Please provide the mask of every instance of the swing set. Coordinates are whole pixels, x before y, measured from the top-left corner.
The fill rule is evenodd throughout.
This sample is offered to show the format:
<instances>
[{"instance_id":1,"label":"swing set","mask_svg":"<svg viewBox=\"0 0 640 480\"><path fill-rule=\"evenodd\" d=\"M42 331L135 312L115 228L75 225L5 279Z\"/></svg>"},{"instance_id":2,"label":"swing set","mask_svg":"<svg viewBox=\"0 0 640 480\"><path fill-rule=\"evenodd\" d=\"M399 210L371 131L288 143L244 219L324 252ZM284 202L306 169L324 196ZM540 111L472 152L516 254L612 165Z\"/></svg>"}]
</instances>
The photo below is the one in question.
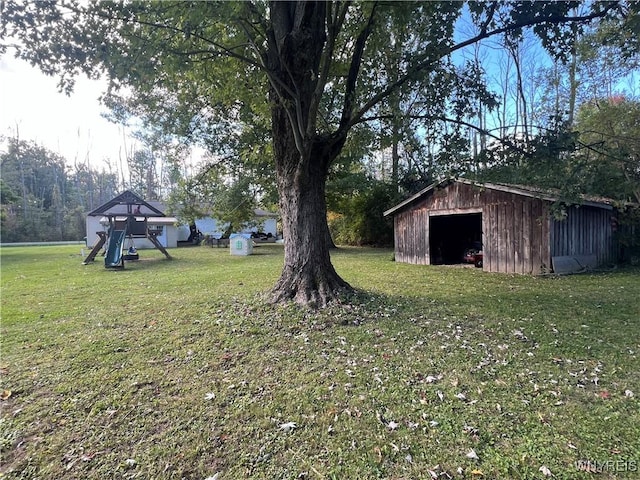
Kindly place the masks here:
<instances>
[{"instance_id":1,"label":"swing set","mask_svg":"<svg viewBox=\"0 0 640 480\"><path fill-rule=\"evenodd\" d=\"M124 269L125 261L139 261L139 255L134 242L134 238L146 238L171 261L172 258L156 237L162 232L154 225L149 225L149 218L166 216L161 211L146 202L130 191L126 191L89 213L88 216L98 216L108 219L108 230L96 232L99 237L83 262L85 265L93 261L102 248L106 245L104 257L105 268L114 269Z\"/></svg>"}]
</instances>

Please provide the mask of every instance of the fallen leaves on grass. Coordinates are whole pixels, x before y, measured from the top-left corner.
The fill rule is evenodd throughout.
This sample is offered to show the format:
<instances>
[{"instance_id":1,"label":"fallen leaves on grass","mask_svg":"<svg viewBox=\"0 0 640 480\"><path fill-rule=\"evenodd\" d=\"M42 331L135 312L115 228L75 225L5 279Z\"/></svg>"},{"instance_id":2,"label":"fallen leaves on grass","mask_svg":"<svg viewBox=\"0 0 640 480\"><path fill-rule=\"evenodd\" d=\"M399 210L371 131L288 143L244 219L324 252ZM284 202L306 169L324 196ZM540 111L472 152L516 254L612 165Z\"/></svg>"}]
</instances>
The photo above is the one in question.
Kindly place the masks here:
<instances>
[{"instance_id":1,"label":"fallen leaves on grass","mask_svg":"<svg viewBox=\"0 0 640 480\"><path fill-rule=\"evenodd\" d=\"M463 428L463 432L472 436L473 437L477 437L479 433L479 430L476 428L472 426L468 425L464 425Z\"/></svg>"},{"instance_id":2,"label":"fallen leaves on grass","mask_svg":"<svg viewBox=\"0 0 640 480\"><path fill-rule=\"evenodd\" d=\"M552 473L548 467L544 465L542 465L539 469L539 470L543 475L547 477L552 476Z\"/></svg>"},{"instance_id":3,"label":"fallen leaves on grass","mask_svg":"<svg viewBox=\"0 0 640 480\"><path fill-rule=\"evenodd\" d=\"M527 341L527 337L526 336L522 331L523 330L514 330L512 333L515 337L522 341Z\"/></svg>"},{"instance_id":4,"label":"fallen leaves on grass","mask_svg":"<svg viewBox=\"0 0 640 480\"><path fill-rule=\"evenodd\" d=\"M297 424L294 422L287 422L279 425L279 430L285 432L285 433L290 432L297 428Z\"/></svg>"},{"instance_id":5,"label":"fallen leaves on grass","mask_svg":"<svg viewBox=\"0 0 640 480\"><path fill-rule=\"evenodd\" d=\"M318 464L322 477L361 478L408 478L421 472L424 478L513 478L512 467L518 462L532 478L565 478L577 473L571 460L577 452L570 439L589 451L589 438L598 438L600 411L585 416L585 408L617 409L622 403L627 408L636 400L624 388L634 388L631 368L621 368L617 355L628 351L608 336L613 329L602 328L604 342L590 353L566 331L552 338L544 322L525 321L506 304L494 311L485 309L484 302L469 301L475 313L460 318L436 297L433 302L410 298L397 316L373 315L371 306L356 307L362 327L352 329L351 314L344 325L324 313L306 315L286 305L266 308L238 300L218 299L212 309L208 295L194 302L189 292L188 301L204 308L184 307L184 316L170 314L163 321L168 329L157 334L159 345L145 339L140 356L128 332L115 330L132 346L127 363L115 357L114 385L153 357L145 376L159 379L152 389L112 394L93 407L97 387L85 391L74 380L68 388L59 388L55 427L71 444L78 436L77 424L86 419L95 437L80 438L93 453L116 431L125 440L116 452L109 443L109 455L86 464L91 454L77 457L76 467L90 473L86 478L99 479L116 470L128 477L144 474L154 479L174 473L161 467L170 460L172 469L194 479L273 478L286 471L291 478L310 478ZM176 327L170 348L177 360L163 367L165 335ZM13 399L34 383L25 372L21 384L12 380ZM40 413L10 421L21 427L38 421ZM124 461L133 447L138 466L125 471ZM73 411L80 416L61 428L56 419ZM208 347L219 353L187 361L182 360ZM133 417L127 412L149 412L156 426ZM616 445L628 445L631 429L621 429ZM105 332L104 349L111 354L111 330ZM630 421L613 416L610 420L613 429ZM46 462L57 466L61 460L54 450ZM607 388L612 400L600 400L596 394ZM539 444L545 446L537 462L531 456ZM191 388L177 390L184 378L193 380ZM551 465L553 476L541 468L542 461ZM441 458L451 472L433 465ZM548 316L553 319L563 317L560 309ZM42 376L47 365L38 363L37 371ZM387 419L378 424L376 410ZM557 401L564 401L567 408L552 406ZM145 441L150 427L154 442ZM102 346L103 337L95 337L95 345ZM54 477L64 477L63 465ZM111 357L100 363L110 368ZM390 302L391 295L374 301ZM38 385L51 386L38 377ZM602 355L602 367L594 356ZM39 402L41 412L49 406ZM106 425L110 435L101 435ZM573 329L571 315L566 322Z\"/></svg>"},{"instance_id":6,"label":"fallen leaves on grass","mask_svg":"<svg viewBox=\"0 0 640 480\"><path fill-rule=\"evenodd\" d=\"M387 428L390 430L396 430L399 426L400 425L396 422L392 420L393 421L388 422L387 424Z\"/></svg>"},{"instance_id":7,"label":"fallen leaves on grass","mask_svg":"<svg viewBox=\"0 0 640 480\"><path fill-rule=\"evenodd\" d=\"M477 454L474 449L471 449L467 452L466 457L475 460L479 460L479 458Z\"/></svg>"}]
</instances>

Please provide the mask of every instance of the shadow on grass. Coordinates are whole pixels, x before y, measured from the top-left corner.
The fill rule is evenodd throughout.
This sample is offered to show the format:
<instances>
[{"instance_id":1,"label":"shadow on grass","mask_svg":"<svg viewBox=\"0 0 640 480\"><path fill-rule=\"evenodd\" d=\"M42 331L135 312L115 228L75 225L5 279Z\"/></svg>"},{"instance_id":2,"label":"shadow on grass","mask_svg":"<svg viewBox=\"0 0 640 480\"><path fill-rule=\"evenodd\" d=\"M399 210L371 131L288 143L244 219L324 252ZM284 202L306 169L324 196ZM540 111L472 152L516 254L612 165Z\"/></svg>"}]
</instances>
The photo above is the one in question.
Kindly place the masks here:
<instances>
[{"instance_id":1,"label":"shadow on grass","mask_svg":"<svg viewBox=\"0 0 640 480\"><path fill-rule=\"evenodd\" d=\"M283 244L267 243L263 243L254 245L252 255L282 255L284 251ZM230 255L228 247L221 247L202 246L198 247L193 247L193 249L202 249L202 254L206 255L211 252L212 253L218 253Z\"/></svg>"},{"instance_id":2,"label":"shadow on grass","mask_svg":"<svg viewBox=\"0 0 640 480\"><path fill-rule=\"evenodd\" d=\"M331 255L337 254L340 255L348 254L349 255L362 255L362 256L375 254L376 255L387 253L389 254L389 258L392 259L393 252L393 248L379 247L369 247L347 246L342 245L330 250Z\"/></svg>"},{"instance_id":3,"label":"shadow on grass","mask_svg":"<svg viewBox=\"0 0 640 480\"><path fill-rule=\"evenodd\" d=\"M171 260L164 257L148 258L141 258L136 261L125 261L125 265L124 268L107 268L104 263L104 259L99 257L93 262L80 265L84 268L96 268L111 272L115 272L119 273L152 270L166 269L181 263L183 263L177 258L173 256Z\"/></svg>"},{"instance_id":4,"label":"shadow on grass","mask_svg":"<svg viewBox=\"0 0 640 480\"><path fill-rule=\"evenodd\" d=\"M253 247L252 255L261 255L278 256L282 256L284 252L283 245L275 244L272 245L260 244Z\"/></svg>"},{"instance_id":5,"label":"shadow on grass","mask_svg":"<svg viewBox=\"0 0 640 480\"><path fill-rule=\"evenodd\" d=\"M268 299L269 291L256 294L253 298L239 299L234 299L232 305L224 304L225 308L237 311L239 317L249 311L263 318L269 318L269 322L291 331L299 331L309 328L316 330L344 327L357 327L371 324L381 320L391 319L395 320L411 316L413 312L418 311L425 313L434 309L433 304L428 301L422 302L413 298L377 293L357 289L318 309L303 306L293 302L279 303L270 303Z\"/></svg>"}]
</instances>

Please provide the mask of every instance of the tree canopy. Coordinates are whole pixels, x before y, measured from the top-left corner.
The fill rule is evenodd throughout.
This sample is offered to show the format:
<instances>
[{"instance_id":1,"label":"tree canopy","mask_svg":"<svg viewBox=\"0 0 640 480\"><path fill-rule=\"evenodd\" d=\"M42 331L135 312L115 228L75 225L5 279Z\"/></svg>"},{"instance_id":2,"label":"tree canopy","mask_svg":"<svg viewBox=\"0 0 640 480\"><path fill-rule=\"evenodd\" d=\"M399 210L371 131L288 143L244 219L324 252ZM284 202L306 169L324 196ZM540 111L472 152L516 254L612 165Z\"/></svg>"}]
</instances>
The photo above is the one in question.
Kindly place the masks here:
<instances>
[{"instance_id":1,"label":"tree canopy","mask_svg":"<svg viewBox=\"0 0 640 480\"><path fill-rule=\"evenodd\" d=\"M25 3L11 1L3 2L4 34L21 42L17 54L38 66L46 73L59 76L61 88L72 89L74 76L83 73L93 77L106 75L110 82L107 101L121 116L134 115L217 152L234 147L233 139L255 125L266 128L272 145L273 162L285 237L285 260L283 272L272 292L272 301L293 299L301 303L323 305L351 288L335 271L329 259L326 197L326 180L352 132L371 122L390 122L392 144L401 116L413 116L447 122L452 127L439 135L444 143L455 145L465 140L459 126L480 105L491 107L493 100L485 91L481 68L471 62L462 68L453 66L452 55L486 38L505 36L517 43L526 29L532 30L552 54L564 58L574 34L591 21L605 20L619 26L618 31L633 36L638 5L633 2L437 2L88 2L58 1ZM455 27L463 14L468 16L472 27L461 33ZM419 110L407 110L413 92L421 92L415 103Z\"/></svg>"}]
</instances>

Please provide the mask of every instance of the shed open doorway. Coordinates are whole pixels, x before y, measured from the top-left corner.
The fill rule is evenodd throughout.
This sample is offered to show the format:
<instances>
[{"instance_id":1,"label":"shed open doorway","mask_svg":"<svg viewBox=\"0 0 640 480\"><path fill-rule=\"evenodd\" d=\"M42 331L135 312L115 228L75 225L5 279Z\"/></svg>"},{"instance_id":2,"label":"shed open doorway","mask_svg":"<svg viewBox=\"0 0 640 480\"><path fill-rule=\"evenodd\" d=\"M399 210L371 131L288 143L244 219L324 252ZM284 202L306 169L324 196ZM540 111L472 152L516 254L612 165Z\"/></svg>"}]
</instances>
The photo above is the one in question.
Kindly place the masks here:
<instances>
[{"instance_id":1,"label":"shed open doorway","mask_svg":"<svg viewBox=\"0 0 640 480\"><path fill-rule=\"evenodd\" d=\"M482 248L482 212L475 213L440 215L430 215L429 220L429 240L430 264L434 265L441 264L459 264L464 263L463 258L466 250L472 248Z\"/></svg>"}]
</instances>

